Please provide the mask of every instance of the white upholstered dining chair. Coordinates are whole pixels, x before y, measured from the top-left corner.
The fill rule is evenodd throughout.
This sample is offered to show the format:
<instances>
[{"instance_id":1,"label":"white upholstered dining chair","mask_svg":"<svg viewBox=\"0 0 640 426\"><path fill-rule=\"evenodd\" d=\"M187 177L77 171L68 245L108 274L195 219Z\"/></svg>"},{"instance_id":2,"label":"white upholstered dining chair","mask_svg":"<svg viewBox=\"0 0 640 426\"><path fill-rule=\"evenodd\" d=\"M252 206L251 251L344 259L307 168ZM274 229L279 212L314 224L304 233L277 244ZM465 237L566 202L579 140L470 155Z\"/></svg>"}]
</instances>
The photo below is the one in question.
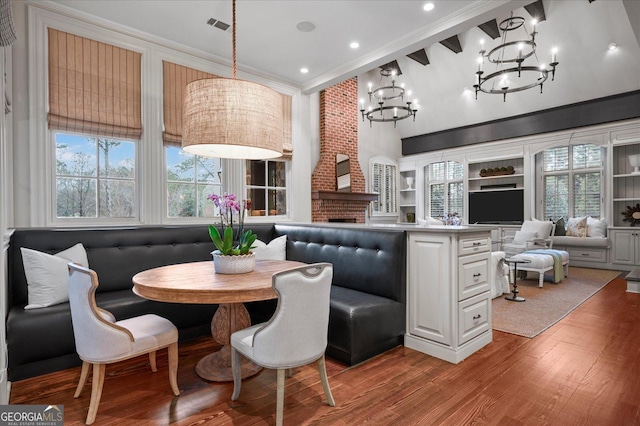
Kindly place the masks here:
<instances>
[{"instance_id":1,"label":"white upholstered dining chair","mask_svg":"<svg viewBox=\"0 0 640 426\"><path fill-rule=\"evenodd\" d=\"M324 354L327 346L330 296L333 268L330 263L318 263L287 270L273 275L272 284L278 296L278 304L275 313L268 322L252 326L231 334L232 358L232 366L234 382L233 400L238 399L241 388L241 355L263 367L277 370L276 425L282 425L283 420L285 371L297 367L316 361L325 395L330 406L335 405L327 378Z\"/></svg>"},{"instance_id":2,"label":"white upholstered dining chair","mask_svg":"<svg viewBox=\"0 0 640 426\"><path fill-rule=\"evenodd\" d=\"M77 353L83 362L80 379L74 397L78 399L86 382L90 366L93 366L92 390L86 424L92 424L95 420L102 393L106 365L148 353L152 372L156 372L156 351L168 347L169 379L173 394L180 395L177 383L178 351L178 330L169 320L153 314L148 314L119 321L109 312L96 306L95 292L99 284L97 274L92 270L69 263L68 287L73 329Z\"/></svg>"}]
</instances>

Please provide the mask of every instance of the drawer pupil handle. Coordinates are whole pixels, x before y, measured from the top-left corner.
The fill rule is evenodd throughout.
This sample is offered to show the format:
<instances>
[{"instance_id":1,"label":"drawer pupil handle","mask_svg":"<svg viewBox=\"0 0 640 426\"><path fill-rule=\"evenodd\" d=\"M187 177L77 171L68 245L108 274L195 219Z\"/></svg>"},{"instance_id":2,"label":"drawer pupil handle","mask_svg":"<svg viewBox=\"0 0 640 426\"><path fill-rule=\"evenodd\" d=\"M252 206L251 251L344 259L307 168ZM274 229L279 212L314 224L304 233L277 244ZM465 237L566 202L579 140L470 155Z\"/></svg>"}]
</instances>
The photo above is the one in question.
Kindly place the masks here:
<instances>
[{"instance_id":1,"label":"drawer pupil handle","mask_svg":"<svg viewBox=\"0 0 640 426\"><path fill-rule=\"evenodd\" d=\"M582 253L582 256L589 256L589 254L587 253Z\"/></svg>"},{"instance_id":2,"label":"drawer pupil handle","mask_svg":"<svg viewBox=\"0 0 640 426\"><path fill-rule=\"evenodd\" d=\"M478 314L474 316L473 319L476 320L481 318L481 316L482 315Z\"/></svg>"},{"instance_id":3,"label":"drawer pupil handle","mask_svg":"<svg viewBox=\"0 0 640 426\"><path fill-rule=\"evenodd\" d=\"M479 242L475 242L474 241L473 246L479 246L483 243Z\"/></svg>"},{"instance_id":4,"label":"drawer pupil handle","mask_svg":"<svg viewBox=\"0 0 640 426\"><path fill-rule=\"evenodd\" d=\"M481 275L481 273L475 273L477 274L473 274L473 276L474 278L482 276Z\"/></svg>"}]
</instances>

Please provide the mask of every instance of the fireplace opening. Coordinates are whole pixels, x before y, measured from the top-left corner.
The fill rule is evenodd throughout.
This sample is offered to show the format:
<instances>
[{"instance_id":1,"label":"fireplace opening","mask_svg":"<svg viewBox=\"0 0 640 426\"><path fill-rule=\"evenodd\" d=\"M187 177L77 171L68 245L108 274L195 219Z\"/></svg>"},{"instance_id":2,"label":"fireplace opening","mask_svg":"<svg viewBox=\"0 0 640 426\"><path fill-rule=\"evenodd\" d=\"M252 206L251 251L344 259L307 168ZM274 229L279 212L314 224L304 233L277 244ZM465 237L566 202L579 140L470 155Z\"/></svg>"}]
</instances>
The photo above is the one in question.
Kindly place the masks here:
<instances>
[{"instance_id":1,"label":"fireplace opening","mask_svg":"<svg viewBox=\"0 0 640 426\"><path fill-rule=\"evenodd\" d=\"M356 219L354 218L330 218L329 217L328 222L332 223L356 223Z\"/></svg>"}]
</instances>

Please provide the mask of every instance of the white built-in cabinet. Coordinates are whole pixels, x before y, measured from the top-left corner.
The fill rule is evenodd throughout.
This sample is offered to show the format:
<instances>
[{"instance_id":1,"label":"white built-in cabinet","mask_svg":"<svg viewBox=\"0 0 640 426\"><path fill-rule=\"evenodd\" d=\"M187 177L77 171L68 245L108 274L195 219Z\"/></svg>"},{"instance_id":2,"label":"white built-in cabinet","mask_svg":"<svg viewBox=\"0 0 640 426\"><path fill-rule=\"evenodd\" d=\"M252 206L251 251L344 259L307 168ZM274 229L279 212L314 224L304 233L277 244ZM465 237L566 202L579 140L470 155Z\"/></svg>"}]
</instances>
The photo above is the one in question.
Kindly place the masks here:
<instances>
[{"instance_id":1,"label":"white built-in cabinet","mask_svg":"<svg viewBox=\"0 0 640 426\"><path fill-rule=\"evenodd\" d=\"M615 267L625 268L640 266L640 227L631 226L630 222L622 220L626 217L622 213L629 207L634 207L640 203L640 171L636 174L629 159L630 155L640 155L640 130L634 129L626 131L612 132L611 176L612 206L612 228L609 228L610 248L610 263Z\"/></svg>"},{"instance_id":2,"label":"white built-in cabinet","mask_svg":"<svg viewBox=\"0 0 640 426\"><path fill-rule=\"evenodd\" d=\"M492 341L490 284L489 277L489 260L491 247L490 230L480 230L476 228L462 228L441 226L408 232L408 259L407 332L405 336L405 346L452 363L458 363Z\"/></svg>"},{"instance_id":3,"label":"white built-in cabinet","mask_svg":"<svg viewBox=\"0 0 640 426\"><path fill-rule=\"evenodd\" d=\"M521 189L524 187L524 159L520 156L512 158L496 160L488 160L476 162L469 162L468 171L468 191L473 192L491 190L498 190Z\"/></svg>"}]
</instances>

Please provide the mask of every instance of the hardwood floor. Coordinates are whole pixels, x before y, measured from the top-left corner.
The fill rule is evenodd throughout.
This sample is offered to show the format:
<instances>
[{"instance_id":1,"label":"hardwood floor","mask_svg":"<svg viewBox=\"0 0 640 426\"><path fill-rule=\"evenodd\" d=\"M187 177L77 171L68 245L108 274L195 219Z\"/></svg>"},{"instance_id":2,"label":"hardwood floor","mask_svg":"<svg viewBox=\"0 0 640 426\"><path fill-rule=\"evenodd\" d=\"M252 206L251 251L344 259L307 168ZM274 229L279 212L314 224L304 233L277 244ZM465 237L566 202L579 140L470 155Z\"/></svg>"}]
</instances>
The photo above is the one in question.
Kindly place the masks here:
<instances>
[{"instance_id":1,"label":"hardwood floor","mask_svg":"<svg viewBox=\"0 0 640 426\"><path fill-rule=\"evenodd\" d=\"M297 369L286 383L284 420L287 425L414 425L452 425L475 424L500 425L640 425L640 294L625 293L625 279L617 278L557 324L533 339L494 331L493 342L458 365L454 365L403 347L399 347L355 367L348 367L327 359L327 369L336 407L326 406L315 364ZM265 370L253 378L244 381L239 401L231 402L232 384L207 383L194 374L195 362L213 349L208 338L181 343L178 381L181 392L180 397L173 397L169 386L166 351L158 355L158 373L151 373L146 356L109 367L95 425L269 425L275 422L276 380L275 371ZM64 404L65 425L83 424L89 404L90 388L89 383L80 398L74 400L73 395L80 371L80 367L12 383L11 404Z\"/></svg>"}]
</instances>

